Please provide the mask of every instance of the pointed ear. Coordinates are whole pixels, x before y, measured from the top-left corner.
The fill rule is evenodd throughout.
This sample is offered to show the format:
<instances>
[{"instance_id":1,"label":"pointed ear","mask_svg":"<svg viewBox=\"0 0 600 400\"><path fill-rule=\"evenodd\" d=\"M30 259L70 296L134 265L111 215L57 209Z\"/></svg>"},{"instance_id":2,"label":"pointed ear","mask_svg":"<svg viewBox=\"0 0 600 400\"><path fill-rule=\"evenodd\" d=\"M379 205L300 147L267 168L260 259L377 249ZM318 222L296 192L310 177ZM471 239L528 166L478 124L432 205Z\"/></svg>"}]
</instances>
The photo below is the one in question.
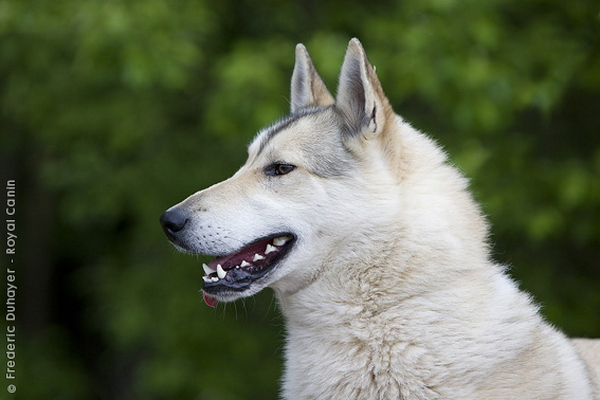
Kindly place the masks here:
<instances>
[{"instance_id":1,"label":"pointed ear","mask_svg":"<svg viewBox=\"0 0 600 400\"><path fill-rule=\"evenodd\" d=\"M323 81L317 72L307 50L303 44L296 45L296 59L291 82L291 105L290 110L292 114L303 108L313 106L328 106L333 104L335 100L326 87Z\"/></svg>"},{"instance_id":2,"label":"pointed ear","mask_svg":"<svg viewBox=\"0 0 600 400\"><path fill-rule=\"evenodd\" d=\"M354 38L349 43L340 75L336 105L343 113L355 132L363 132L366 128L369 135L377 135L383 131L386 124L393 115L392 109L382 89L374 68L369 62L362 46L358 39Z\"/></svg>"}]
</instances>

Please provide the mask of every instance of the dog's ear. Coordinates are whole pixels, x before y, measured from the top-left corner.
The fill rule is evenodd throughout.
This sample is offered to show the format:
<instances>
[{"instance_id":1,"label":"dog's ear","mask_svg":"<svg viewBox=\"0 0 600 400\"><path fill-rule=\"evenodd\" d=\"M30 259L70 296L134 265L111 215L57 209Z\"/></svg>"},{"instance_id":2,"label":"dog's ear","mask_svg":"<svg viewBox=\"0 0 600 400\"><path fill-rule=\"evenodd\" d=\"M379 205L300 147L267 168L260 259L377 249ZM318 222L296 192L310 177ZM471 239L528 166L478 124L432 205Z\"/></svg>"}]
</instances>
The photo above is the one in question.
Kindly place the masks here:
<instances>
[{"instance_id":1,"label":"dog's ear","mask_svg":"<svg viewBox=\"0 0 600 400\"><path fill-rule=\"evenodd\" d=\"M336 106L340 109L355 132L366 132L368 136L380 134L389 120L393 115L393 111L377 77L374 67L369 62L365 52L359 40L354 38L349 43L341 71L339 82Z\"/></svg>"},{"instance_id":2,"label":"dog's ear","mask_svg":"<svg viewBox=\"0 0 600 400\"><path fill-rule=\"evenodd\" d=\"M333 104L335 100L326 87L322 79L318 74L307 50L303 44L296 45L296 59L291 82L291 105L290 110L292 114L303 108L313 106L329 106Z\"/></svg>"}]
</instances>

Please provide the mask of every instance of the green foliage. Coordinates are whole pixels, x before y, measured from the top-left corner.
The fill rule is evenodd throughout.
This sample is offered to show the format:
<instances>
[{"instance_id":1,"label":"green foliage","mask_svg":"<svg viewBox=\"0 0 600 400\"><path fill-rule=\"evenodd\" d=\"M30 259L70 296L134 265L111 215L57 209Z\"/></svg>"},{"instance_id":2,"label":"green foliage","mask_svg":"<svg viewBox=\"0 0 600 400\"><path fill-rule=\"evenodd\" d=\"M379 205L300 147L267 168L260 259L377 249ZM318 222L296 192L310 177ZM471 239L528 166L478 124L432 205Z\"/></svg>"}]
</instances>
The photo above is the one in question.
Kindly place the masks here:
<instances>
[{"instance_id":1,"label":"green foliage","mask_svg":"<svg viewBox=\"0 0 600 400\"><path fill-rule=\"evenodd\" d=\"M19 236L23 250L19 259L20 309L19 398L34 399L213 399L276 398L281 361L282 325L270 292L213 310L201 304L201 259L176 253L166 241L156 220L163 210L197 190L230 176L245 159L245 146L260 127L287 113L295 43L304 42L332 90L349 38L360 37L397 112L444 144L454 161L472 180L474 190L492 221L495 258L512 265L512 273L544 304L547 317L573 335L600 336L600 215L600 148L598 139L600 92L600 23L597 4L591 1L443 0L403 1L306 1L286 3L234 1L4 0L0 5L1 156L5 179L18 177L20 195ZM40 321L28 311L45 310ZM37 276L50 276L48 280L33 286Z\"/></svg>"}]
</instances>

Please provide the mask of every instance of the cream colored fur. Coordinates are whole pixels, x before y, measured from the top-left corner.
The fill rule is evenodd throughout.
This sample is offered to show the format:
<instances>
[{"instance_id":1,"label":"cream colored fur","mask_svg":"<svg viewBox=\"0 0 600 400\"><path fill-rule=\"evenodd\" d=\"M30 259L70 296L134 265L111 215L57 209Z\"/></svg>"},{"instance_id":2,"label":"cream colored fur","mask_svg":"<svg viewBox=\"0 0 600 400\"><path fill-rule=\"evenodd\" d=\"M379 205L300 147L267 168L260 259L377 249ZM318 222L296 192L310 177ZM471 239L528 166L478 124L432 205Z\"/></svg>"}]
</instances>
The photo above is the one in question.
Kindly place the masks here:
<instances>
[{"instance_id":1,"label":"cream colored fur","mask_svg":"<svg viewBox=\"0 0 600 400\"><path fill-rule=\"evenodd\" d=\"M291 232L298 238L290 254L270 273L242 292L228 291L213 294L221 302L255 294L267 286L275 289L286 323L287 338L282 396L287 399L406 399L478 399L593 399L592 375L577 352L582 350L591 367L600 365L598 342L578 341L573 345L563 334L545 322L528 295L520 291L501 266L491 262L487 243L488 225L469 192L467 180L452 166L436 144L393 113L360 43L353 38L346 53L336 100L326 89L303 45L297 47L291 99L292 120L261 130L250 147L248 162L230 179L198 193L176 206L190 215L181 247L188 252L215 254L231 253L253 240L280 231ZM296 166L295 170L283 176L266 176L264 167L275 161Z\"/></svg>"}]
</instances>

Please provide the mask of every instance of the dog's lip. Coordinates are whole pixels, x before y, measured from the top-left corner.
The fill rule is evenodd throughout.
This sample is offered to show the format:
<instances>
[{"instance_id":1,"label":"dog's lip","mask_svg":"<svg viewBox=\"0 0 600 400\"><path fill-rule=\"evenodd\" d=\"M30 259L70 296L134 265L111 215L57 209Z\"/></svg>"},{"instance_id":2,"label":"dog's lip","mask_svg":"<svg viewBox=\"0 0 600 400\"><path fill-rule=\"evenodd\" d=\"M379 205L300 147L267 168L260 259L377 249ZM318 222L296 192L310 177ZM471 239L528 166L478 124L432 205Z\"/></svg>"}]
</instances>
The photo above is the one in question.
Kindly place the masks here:
<instances>
[{"instance_id":1,"label":"dog's lip","mask_svg":"<svg viewBox=\"0 0 600 400\"><path fill-rule=\"evenodd\" d=\"M287 233L279 233L260 238L255 240L236 251L228 254L216 256L207 266L215 272L219 263L225 271L240 265L244 261L252 263L256 255L264 256L268 252L267 245L273 246L277 249L287 244L294 239L294 235Z\"/></svg>"},{"instance_id":2,"label":"dog's lip","mask_svg":"<svg viewBox=\"0 0 600 400\"><path fill-rule=\"evenodd\" d=\"M275 267L290 251L297 237L289 232L282 232L258 239L232 253L217 257L208 264L203 265L205 273L203 277L204 283L203 289L204 293L204 299L207 305L214 307L216 303L215 295L223 291L232 291L241 292L248 288L253 282L262 277Z\"/></svg>"}]
</instances>

